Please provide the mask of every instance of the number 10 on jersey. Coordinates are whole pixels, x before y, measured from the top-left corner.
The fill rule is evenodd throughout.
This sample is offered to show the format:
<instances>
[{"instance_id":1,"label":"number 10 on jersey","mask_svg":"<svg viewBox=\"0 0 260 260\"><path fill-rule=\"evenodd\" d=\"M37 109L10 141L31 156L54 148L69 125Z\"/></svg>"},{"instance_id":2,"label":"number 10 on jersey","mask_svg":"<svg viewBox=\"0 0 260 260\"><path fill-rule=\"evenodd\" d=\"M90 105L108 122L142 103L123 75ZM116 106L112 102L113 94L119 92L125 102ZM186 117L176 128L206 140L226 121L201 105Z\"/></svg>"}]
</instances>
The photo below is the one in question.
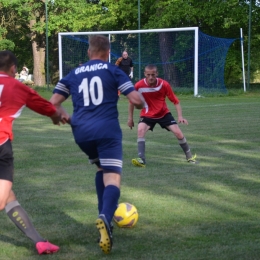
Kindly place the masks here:
<instances>
[{"instance_id":1,"label":"number 10 on jersey","mask_svg":"<svg viewBox=\"0 0 260 260\"><path fill-rule=\"evenodd\" d=\"M89 106L90 104L90 98L94 105L98 105L102 103L103 99L103 86L102 81L99 76L95 76L92 78L91 79L89 83L88 80L89 82L88 78L84 78L79 86L79 93L83 92L84 106ZM95 93L95 86L96 88L96 96Z\"/></svg>"}]
</instances>

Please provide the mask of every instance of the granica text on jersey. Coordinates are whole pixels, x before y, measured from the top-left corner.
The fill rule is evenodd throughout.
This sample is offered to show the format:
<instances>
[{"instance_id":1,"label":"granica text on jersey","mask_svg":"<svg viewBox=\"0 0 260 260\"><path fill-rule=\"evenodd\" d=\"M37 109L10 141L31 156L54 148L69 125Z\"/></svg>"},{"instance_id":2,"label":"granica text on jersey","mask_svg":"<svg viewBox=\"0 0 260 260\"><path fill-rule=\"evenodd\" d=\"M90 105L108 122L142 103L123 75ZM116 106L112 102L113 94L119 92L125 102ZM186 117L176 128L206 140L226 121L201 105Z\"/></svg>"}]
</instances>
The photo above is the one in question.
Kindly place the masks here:
<instances>
[{"instance_id":1,"label":"granica text on jersey","mask_svg":"<svg viewBox=\"0 0 260 260\"><path fill-rule=\"evenodd\" d=\"M88 71L88 72L104 69L108 69L108 65L107 64L99 63L100 64L95 64L91 65L83 66L80 67L75 70L75 74L77 74Z\"/></svg>"}]
</instances>

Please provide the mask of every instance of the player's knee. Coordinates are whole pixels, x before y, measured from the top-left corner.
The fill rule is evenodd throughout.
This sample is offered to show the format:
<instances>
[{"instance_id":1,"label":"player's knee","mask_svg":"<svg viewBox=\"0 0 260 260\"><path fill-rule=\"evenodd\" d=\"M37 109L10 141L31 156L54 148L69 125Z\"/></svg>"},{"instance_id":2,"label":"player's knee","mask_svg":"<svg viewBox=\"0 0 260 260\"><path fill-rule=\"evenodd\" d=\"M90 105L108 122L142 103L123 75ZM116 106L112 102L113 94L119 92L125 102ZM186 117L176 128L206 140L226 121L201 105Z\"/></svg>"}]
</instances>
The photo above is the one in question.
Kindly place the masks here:
<instances>
[{"instance_id":1,"label":"player's knee","mask_svg":"<svg viewBox=\"0 0 260 260\"><path fill-rule=\"evenodd\" d=\"M138 134L138 138L143 138L145 135L146 131L143 129L138 129L138 133L136 134Z\"/></svg>"},{"instance_id":2,"label":"player's knee","mask_svg":"<svg viewBox=\"0 0 260 260\"><path fill-rule=\"evenodd\" d=\"M121 179L121 175L118 173L105 173L103 176L104 184L105 186L112 185L117 187L120 188Z\"/></svg>"}]
</instances>

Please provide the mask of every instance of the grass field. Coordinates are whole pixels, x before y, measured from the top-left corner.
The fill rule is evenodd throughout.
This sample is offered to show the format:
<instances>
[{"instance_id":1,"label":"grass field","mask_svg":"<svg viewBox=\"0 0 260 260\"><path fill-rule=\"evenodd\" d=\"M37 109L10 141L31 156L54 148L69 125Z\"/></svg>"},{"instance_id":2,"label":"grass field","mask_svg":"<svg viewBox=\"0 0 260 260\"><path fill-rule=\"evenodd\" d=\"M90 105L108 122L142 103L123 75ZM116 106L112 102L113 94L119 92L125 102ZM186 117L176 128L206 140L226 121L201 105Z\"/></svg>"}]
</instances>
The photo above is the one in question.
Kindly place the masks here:
<instances>
[{"instance_id":1,"label":"grass field","mask_svg":"<svg viewBox=\"0 0 260 260\"><path fill-rule=\"evenodd\" d=\"M15 176L14 189L21 205L25 208L31 217L36 228L45 238L60 246L60 251L54 255L38 256L31 241L21 233L7 217L4 211L0 213L0 260L64 259L69 260L121 259L156 260L160 259L171 260L260 260L260 135L260 93L233 96L196 98L179 94L184 116L189 122L188 126L180 125L194 154L195 152L200 163L196 165L188 164L182 151L172 134L156 126L153 132L149 132L146 137L147 165L145 169L131 166L131 159L137 156L136 127L131 131L127 126L127 100L123 96L119 101L120 120L123 132L124 162L120 202L129 202L134 204L139 212L139 221L134 229L114 229L114 246L111 255L103 255L96 242L98 235L94 224L97 216L97 207L94 180L95 167L88 164L88 160L75 144L69 126L53 126L50 120L25 109L21 117L16 120L14 126L15 138L13 144L15 159ZM65 106L71 112L71 101L66 101ZM173 105L169 104L171 111L176 115ZM135 123L138 119L138 111L135 111ZM49 98L49 91L41 94Z\"/></svg>"}]
</instances>

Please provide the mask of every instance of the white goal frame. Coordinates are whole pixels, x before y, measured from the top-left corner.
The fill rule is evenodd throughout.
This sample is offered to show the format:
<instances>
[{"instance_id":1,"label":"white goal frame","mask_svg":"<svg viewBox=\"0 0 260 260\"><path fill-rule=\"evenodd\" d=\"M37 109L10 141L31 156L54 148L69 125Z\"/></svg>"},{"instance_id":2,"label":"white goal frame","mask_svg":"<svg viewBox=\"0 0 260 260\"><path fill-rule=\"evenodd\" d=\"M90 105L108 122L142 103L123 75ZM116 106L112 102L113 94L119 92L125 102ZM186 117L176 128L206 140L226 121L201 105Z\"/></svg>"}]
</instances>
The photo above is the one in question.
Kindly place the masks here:
<instances>
[{"instance_id":1,"label":"white goal frame","mask_svg":"<svg viewBox=\"0 0 260 260\"><path fill-rule=\"evenodd\" d=\"M110 39L110 35L119 34L137 34L158 32L185 31L194 31L194 96L198 96L198 50L199 32L199 28L197 27L185 27L181 28L173 28L157 29L137 30L115 31L109 31L87 32L62 32L58 34L59 57L59 72L60 80L63 76L62 65L62 36L65 35L93 35L97 34L102 35L109 35L109 39Z\"/></svg>"}]
</instances>

